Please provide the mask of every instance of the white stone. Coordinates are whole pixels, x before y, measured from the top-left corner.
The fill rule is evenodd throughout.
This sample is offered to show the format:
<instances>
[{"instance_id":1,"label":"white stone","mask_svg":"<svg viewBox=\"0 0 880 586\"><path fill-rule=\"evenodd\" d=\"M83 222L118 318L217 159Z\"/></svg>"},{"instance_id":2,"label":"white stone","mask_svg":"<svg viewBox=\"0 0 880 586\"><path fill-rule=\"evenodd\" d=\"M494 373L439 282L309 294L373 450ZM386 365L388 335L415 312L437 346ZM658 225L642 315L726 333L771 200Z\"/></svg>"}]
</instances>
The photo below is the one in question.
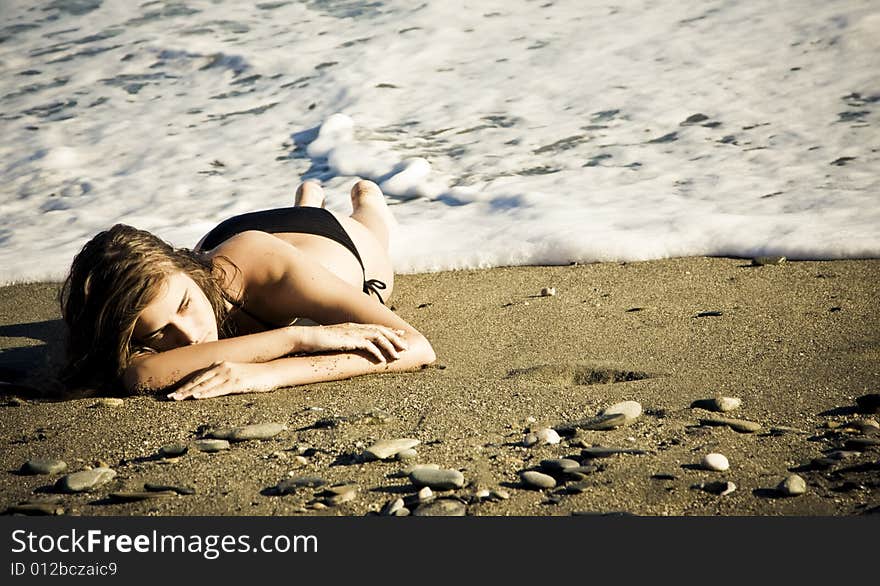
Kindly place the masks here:
<instances>
[{"instance_id":1,"label":"white stone","mask_svg":"<svg viewBox=\"0 0 880 586\"><path fill-rule=\"evenodd\" d=\"M369 458L384 460L395 456L400 452L414 447L420 443L419 440L411 438L398 438L400 439L382 440L378 441L364 451L364 455Z\"/></svg>"},{"instance_id":2,"label":"white stone","mask_svg":"<svg viewBox=\"0 0 880 586\"><path fill-rule=\"evenodd\" d=\"M555 296L556 294L556 288L554 287L543 287L540 292L541 296Z\"/></svg>"},{"instance_id":3,"label":"white stone","mask_svg":"<svg viewBox=\"0 0 880 586\"><path fill-rule=\"evenodd\" d=\"M703 467L708 470L719 471L724 471L728 470L730 466L727 457L719 453L709 453L704 456L701 463Z\"/></svg>"},{"instance_id":4,"label":"white stone","mask_svg":"<svg viewBox=\"0 0 880 586\"><path fill-rule=\"evenodd\" d=\"M796 474L792 474L787 477L778 485L777 490L783 494L790 496L795 496L804 494L807 489L806 481L803 478Z\"/></svg>"},{"instance_id":5,"label":"white stone","mask_svg":"<svg viewBox=\"0 0 880 586\"><path fill-rule=\"evenodd\" d=\"M720 396L713 399L713 403L716 409L721 412L727 412L735 410L741 406L742 402L741 398Z\"/></svg>"},{"instance_id":6,"label":"white stone","mask_svg":"<svg viewBox=\"0 0 880 586\"><path fill-rule=\"evenodd\" d=\"M617 403L609 407L602 412L604 416L621 414L624 415L626 422L631 422L638 418L642 413L642 408L641 404L635 401L622 401L624 402Z\"/></svg>"},{"instance_id":7,"label":"white stone","mask_svg":"<svg viewBox=\"0 0 880 586\"><path fill-rule=\"evenodd\" d=\"M524 446L529 447L536 445L539 441L537 434L532 433L525 434L522 442Z\"/></svg>"},{"instance_id":8,"label":"white stone","mask_svg":"<svg viewBox=\"0 0 880 586\"><path fill-rule=\"evenodd\" d=\"M554 430L550 428L541 428L536 431L535 435L540 443L545 444L554 445L560 443L561 439L558 433Z\"/></svg>"}]
</instances>

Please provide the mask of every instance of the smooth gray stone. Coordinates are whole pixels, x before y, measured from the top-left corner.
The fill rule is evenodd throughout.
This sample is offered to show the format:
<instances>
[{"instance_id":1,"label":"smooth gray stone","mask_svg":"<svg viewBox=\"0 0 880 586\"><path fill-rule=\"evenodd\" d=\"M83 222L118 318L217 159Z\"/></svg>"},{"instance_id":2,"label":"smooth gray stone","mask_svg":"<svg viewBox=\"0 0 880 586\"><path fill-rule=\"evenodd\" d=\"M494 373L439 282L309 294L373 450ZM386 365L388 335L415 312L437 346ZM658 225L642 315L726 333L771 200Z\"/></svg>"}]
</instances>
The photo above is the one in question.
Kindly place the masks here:
<instances>
[{"instance_id":1,"label":"smooth gray stone","mask_svg":"<svg viewBox=\"0 0 880 586\"><path fill-rule=\"evenodd\" d=\"M460 501L453 499L439 499L432 502L419 505L412 514L414 516L465 516L466 512L466 506Z\"/></svg>"},{"instance_id":2,"label":"smooth gray stone","mask_svg":"<svg viewBox=\"0 0 880 586\"><path fill-rule=\"evenodd\" d=\"M568 469L564 471L565 478L570 480L581 481L585 479L589 475L600 470L599 466L593 465L581 465L574 468Z\"/></svg>"},{"instance_id":3,"label":"smooth gray stone","mask_svg":"<svg viewBox=\"0 0 880 586\"><path fill-rule=\"evenodd\" d=\"M193 495L197 491L193 488L181 486L170 485L151 483L144 483L144 490L150 491L161 492L172 491L180 495Z\"/></svg>"},{"instance_id":4,"label":"smooth gray stone","mask_svg":"<svg viewBox=\"0 0 880 586\"><path fill-rule=\"evenodd\" d=\"M761 424L745 420L722 417L711 417L700 419L700 425L725 426L730 427L730 428L742 433L753 433L761 430L762 428Z\"/></svg>"},{"instance_id":5,"label":"smooth gray stone","mask_svg":"<svg viewBox=\"0 0 880 586\"><path fill-rule=\"evenodd\" d=\"M86 470L66 475L56 482L56 487L65 492L85 492L93 490L111 481L117 474L113 469L102 467Z\"/></svg>"},{"instance_id":6,"label":"smooth gray stone","mask_svg":"<svg viewBox=\"0 0 880 586\"><path fill-rule=\"evenodd\" d=\"M61 473L67 470L67 465L64 461L55 459L31 458L22 465L20 471L22 474L35 475L48 475Z\"/></svg>"},{"instance_id":7,"label":"smooth gray stone","mask_svg":"<svg viewBox=\"0 0 880 586\"><path fill-rule=\"evenodd\" d=\"M238 442L254 440L266 440L274 437L287 429L287 426L283 424L270 422L234 427L216 429L211 431L208 435L210 438L227 440L233 442Z\"/></svg>"},{"instance_id":8,"label":"smooth gray stone","mask_svg":"<svg viewBox=\"0 0 880 586\"><path fill-rule=\"evenodd\" d=\"M200 451L208 453L213 453L230 449L230 445L228 441L224 439L201 439L193 442L193 445Z\"/></svg>"},{"instance_id":9,"label":"smooth gray stone","mask_svg":"<svg viewBox=\"0 0 880 586\"><path fill-rule=\"evenodd\" d=\"M540 462L540 466L543 471L548 473L563 472L579 467L580 463L574 460L565 458L560 458L558 459L545 459Z\"/></svg>"},{"instance_id":10,"label":"smooth gray stone","mask_svg":"<svg viewBox=\"0 0 880 586\"><path fill-rule=\"evenodd\" d=\"M742 405L742 400L737 397L718 396L710 400L713 410L721 412L729 412L737 409Z\"/></svg>"},{"instance_id":11,"label":"smooth gray stone","mask_svg":"<svg viewBox=\"0 0 880 586\"><path fill-rule=\"evenodd\" d=\"M525 485L530 488L541 489L545 489L554 488L558 482L551 476L543 473L531 470L520 472L520 477Z\"/></svg>"},{"instance_id":12,"label":"smooth gray stone","mask_svg":"<svg viewBox=\"0 0 880 586\"><path fill-rule=\"evenodd\" d=\"M388 440L380 440L368 448L364 452L364 456L370 459L384 460L395 456L401 451L413 448L421 443L419 440L411 438L399 438Z\"/></svg>"},{"instance_id":13,"label":"smooth gray stone","mask_svg":"<svg viewBox=\"0 0 880 586\"><path fill-rule=\"evenodd\" d=\"M433 470L433 469L422 468L414 470L410 473L409 478L415 485L420 487L427 486L433 489L440 490L450 490L462 488L465 483L465 479L463 475L460 471L448 469Z\"/></svg>"},{"instance_id":14,"label":"smooth gray stone","mask_svg":"<svg viewBox=\"0 0 880 586\"><path fill-rule=\"evenodd\" d=\"M609 457L621 454L634 455L643 455L647 453L643 450L623 448L618 448L597 446L583 448L581 454L583 457L592 459Z\"/></svg>"},{"instance_id":15,"label":"smooth gray stone","mask_svg":"<svg viewBox=\"0 0 880 586\"><path fill-rule=\"evenodd\" d=\"M177 443L173 444L168 444L161 447L158 452L160 457L167 458L179 457L187 453L188 447L186 444Z\"/></svg>"},{"instance_id":16,"label":"smooth gray stone","mask_svg":"<svg viewBox=\"0 0 880 586\"><path fill-rule=\"evenodd\" d=\"M301 477L294 477L280 481L276 487L276 493L283 495L294 493L301 488L315 488L323 486L327 484L327 481L320 477L308 476Z\"/></svg>"},{"instance_id":17,"label":"smooth gray stone","mask_svg":"<svg viewBox=\"0 0 880 586\"><path fill-rule=\"evenodd\" d=\"M107 497L112 501L121 503L142 501L173 496L177 496L177 493L173 491L123 491L111 493Z\"/></svg>"},{"instance_id":18,"label":"smooth gray stone","mask_svg":"<svg viewBox=\"0 0 880 586\"><path fill-rule=\"evenodd\" d=\"M627 416L619 412L614 414L602 415L581 420L561 425L554 428L559 434L566 435L572 435L577 429L592 430L609 430L618 428L628 423Z\"/></svg>"}]
</instances>

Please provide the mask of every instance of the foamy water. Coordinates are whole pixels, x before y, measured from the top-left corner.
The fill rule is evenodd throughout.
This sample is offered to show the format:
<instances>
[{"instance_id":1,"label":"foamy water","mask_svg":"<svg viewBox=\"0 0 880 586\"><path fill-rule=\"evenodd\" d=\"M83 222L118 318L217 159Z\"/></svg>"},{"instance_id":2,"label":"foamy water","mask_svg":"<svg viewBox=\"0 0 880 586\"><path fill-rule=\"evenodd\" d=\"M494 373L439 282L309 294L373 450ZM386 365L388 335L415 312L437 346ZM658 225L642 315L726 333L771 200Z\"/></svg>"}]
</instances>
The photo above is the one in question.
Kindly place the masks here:
<instances>
[{"instance_id":1,"label":"foamy water","mask_svg":"<svg viewBox=\"0 0 880 586\"><path fill-rule=\"evenodd\" d=\"M0 145L0 283L61 278L84 241L118 221L149 230L177 245L190 247L217 222L235 213L292 204L294 188L303 177L322 180L331 210L350 211L347 190L358 176L381 183L401 225L392 250L399 272L510 265L649 259L678 256L781 254L793 258L880 257L880 65L880 5L875 1L786 0L775 2L585 1L323 1L246 3L234 1L0 0L0 114L4 139Z\"/></svg>"}]
</instances>

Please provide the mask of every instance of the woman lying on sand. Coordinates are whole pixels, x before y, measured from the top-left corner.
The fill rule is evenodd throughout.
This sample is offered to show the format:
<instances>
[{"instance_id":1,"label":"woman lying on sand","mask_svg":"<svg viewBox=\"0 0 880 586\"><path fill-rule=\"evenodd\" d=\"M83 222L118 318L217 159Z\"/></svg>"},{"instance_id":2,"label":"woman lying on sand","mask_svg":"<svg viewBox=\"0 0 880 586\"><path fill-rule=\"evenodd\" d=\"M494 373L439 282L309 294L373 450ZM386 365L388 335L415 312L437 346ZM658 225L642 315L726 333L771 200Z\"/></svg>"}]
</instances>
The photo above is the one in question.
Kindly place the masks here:
<instances>
[{"instance_id":1,"label":"woman lying on sand","mask_svg":"<svg viewBox=\"0 0 880 586\"><path fill-rule=\"evenodd\" d=\"M343 379L363 374L409 370L434 362L436 354L424 336L385 306L393 291L393 271L388 252L389 233L396 224L379 188L370 181L358 181L351 190L353 214L345 218L323 209L324 191L315 182L302 183L296 192L296 207L243 214L223 222L205 236L193 250L176 249L149 233L119 223L94 237L75 258L61 292L62 313L68 328L68 364L62 377L71 385L123 385L128 392L172 391L167 397L177 400L272 390L279 387ZM312 320L320 326L295 325L299 318Z\"/></svg>"}]
</instances>

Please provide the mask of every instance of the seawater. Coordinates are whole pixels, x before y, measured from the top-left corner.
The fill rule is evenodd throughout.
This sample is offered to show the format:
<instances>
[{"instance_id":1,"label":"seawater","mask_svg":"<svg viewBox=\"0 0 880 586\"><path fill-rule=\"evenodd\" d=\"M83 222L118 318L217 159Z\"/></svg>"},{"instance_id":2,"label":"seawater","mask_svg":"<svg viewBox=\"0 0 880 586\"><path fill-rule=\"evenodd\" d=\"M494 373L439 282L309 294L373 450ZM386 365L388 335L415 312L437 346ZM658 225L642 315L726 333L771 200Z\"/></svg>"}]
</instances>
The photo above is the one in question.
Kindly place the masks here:
<instances>
[{"instance_id":1,"label":"seawater","mask_svg":"<svg viewBox=\"0 0 880 586\"><path fill-rule=\"evenodd\" d=\"M794 259L880 257L880 66L880 5L874 0L781 0L776 2L641 0L431 0L185 1L75 0L0 0L0 283L61 279L75 253L92 235L118 221L147 229L177 246L191 247L216 223L233 214L291 204L299 180L322 180L332 210L350 213L348 189L359 176L380 182L401 226L391 246L399 272L606 260L627 261L693 255L784 255Z\"/></svg>"}]
</instances>

